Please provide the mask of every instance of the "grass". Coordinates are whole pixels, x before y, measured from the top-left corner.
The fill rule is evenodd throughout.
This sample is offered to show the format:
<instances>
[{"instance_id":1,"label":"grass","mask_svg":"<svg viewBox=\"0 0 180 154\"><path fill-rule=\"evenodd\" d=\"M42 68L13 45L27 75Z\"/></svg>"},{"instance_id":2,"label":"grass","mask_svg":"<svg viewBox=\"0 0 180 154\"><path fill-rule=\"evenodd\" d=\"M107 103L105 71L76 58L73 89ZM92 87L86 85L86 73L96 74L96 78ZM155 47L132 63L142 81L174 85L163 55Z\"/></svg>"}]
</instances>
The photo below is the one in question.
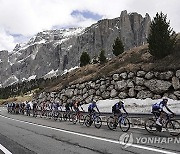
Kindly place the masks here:
<instances>
[{"instance_id":1,"label":"grass","mask_svg":"<svg viewBox=\"0 0 180 154\"><path fill-rule=\"evenodd\" d=\"M0 99L0 105L4 105L10 102L21 102L28 101L32 100L32 96L28 95L23 95L25 96L19 96L11 98L5 99Z\"/></svg>"}]
</instances>

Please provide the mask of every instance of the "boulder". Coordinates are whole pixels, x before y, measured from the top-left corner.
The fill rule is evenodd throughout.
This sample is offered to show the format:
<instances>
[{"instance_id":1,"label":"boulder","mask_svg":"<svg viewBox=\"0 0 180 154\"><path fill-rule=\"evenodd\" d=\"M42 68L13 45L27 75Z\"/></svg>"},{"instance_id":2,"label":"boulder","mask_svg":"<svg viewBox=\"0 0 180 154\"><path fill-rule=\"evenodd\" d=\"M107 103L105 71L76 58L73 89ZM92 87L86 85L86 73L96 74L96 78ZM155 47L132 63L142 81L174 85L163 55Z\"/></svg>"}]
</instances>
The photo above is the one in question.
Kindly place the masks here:
<instances>
[{"instance_id":1,"label":"boulder","mask_svg":"<svg viewBox=\"0 0 180 154\"><path fill-rule=\"evenodd\" d=\"M151 98L154 99L161 99L161 95L155 95Z\"/></svg>"},{"instance_id":2,"label":"boulder","mask_svg":"<svg viewBox=\"0 0 180 154\"><path fill-rule=\"evenodd\" d=\"M146 88L147 87L140 86L136 86L133 88L137 91L145 90Z\"/></svg>"},{"instance_id":3,"label":"boulder","mask_svg":"<svg viewBox=\"0 0 180 154\"><path fill-rule=\"evenodd\" d=\"M176 78L177 76L180 80L180 70L177 70L176 73Z\"/></svg>"},{"instance_id":4,"label":"boulder","mask_svg":"<svg viewBox=\"0 0 180 154\"><path fill-rule=\"evenodd\" d=\"M145 76L146 80L147 78L148 80L153 78L154 77L154 73L152 72L148 72Z\"/></svg>"},{"instance_id":5,"label":"boulder","mask_svg":"<svg viewBox=\"0 0 180 154\"><path fill-rule=\"evenodd\" d=\"M137 73L137 77L144 77L146 73L145 71L138 71Z\"/></svg>"},{"instance_id":6,"label":"boulder","mask_svg":"<svg viewBox=\"0 0 180 154\"><path fill-rule=\"evenodd\" d=\"M110 97L110 92L106 91L105 90L102 94L102 98L106 99Z\"/></svg>"},{"instance_id":7,"label":"boulder","mask_svg":"<svg viewBox=\"0 0 180 154\"><path fill-rule=\"evenodd\" d=\"M136 85L140 85L140 86L144 85L145 79L144 78L136 77L135 80Z\"/></svg>"},{"instance_id":8,"label":"boulder","mask_svg":"<svg viewBox=\"0 0 180 154\"><path fill-rule=\"evenodd\" d=\"M173 86L175 90L180 89L180 85L179 78L175 77L173 77L172 80L172 86Z\"/></svg>"},{"instance_id":9,"label":"boulder","mask_svg":"<svg viewBox=\"0 0 180 154\"><path fill-rule=\"evenodd\" d=\"M75 90L71 89L67 89L65 93L66 96L70 98L74 95L73 91Z\"/></svg>"},{"instance_id":10,"label":"boulder","mask_svg":"<svg viewBox=\"0 0 180 154\"><path fill-rule=\"evenodd\" d=\"M161 80L168 80L173 77L173 72L171 71L166 72L158 73L157 78Z\"/></svg>"},{"instance_id":11,"label":"boulder","mask_svg":"<svg viewBox=\"0 0 180 154\"><path fill-rule=\"evenodd\" d=\"M126 79L127 77L127 72L124 72L119 75L122 79Z\"/></svg>"},{"instance_id":12,"label":"boulder","mask_svg":"<svg viewBox=\"0 0 180 154\"><path fill-rule=\"evenodd\" d=\"M89 95L92 95L96 93L97 92L93 89L91 89L88 91Z\"/></svg>"},{"instance_id":13,"label":"boulder","mask_svg":"<svg viewBox=\"0 0 180 154\"><path fill-rule=\"evenodd\" d=\"M75 89L74 91L74 95L78 95L78 89ZM83 95L85 93L84 89L86 88L83 89Z\"/></svg>"},{"instance_id":14,"label":"boulder","mask_svg":"<svg viewBox=\"0 0 180 154\"><path fill-rule=\"evenodd\" d=\"M166 92L170 87L172 85L171 82L162 80L152 79L147 81L144 83L145 86L150 89L153 93L160 94Z\"/></svg>"},{"instance_id":15,"label":"boulder","mask_svg":"<svg viewBox=\"0 0 180 154\"><path fill-rule=\"evenodd\" d=\"M114 81L118 81L119 79L119 74L114 74L112 78L113 78Z\"/></svg>"},{"instance_id":16,"label":"boulder","mask_svg":"<svg viewBox=\"0 0 180 154\"><path fill-rule=\"evenodd\" d=\"M170 99L177 100L177 98L174 94L171 94L168 96Z\"/></svg>"},{"instance_id":17,"label":"boulder","mask_svg":"<svg viewBox=\"0 0 180 154\"><path fill-rule=\"evenodd\" d=\"M128 79L127 82L127 87L131 88L134 87L134 82L130 79Z\"/></svg>"},{"instance_id":18,"label":"boulder","mask_svg":"<svg viewBox=\"0 0 180 154\"><path fill-rule=\"evenodd\" d=\"M96 93L97 96L101 96L101 94L100 90L97 90Z\"/></svg>"},{"instance_id":19,"label":"boulder","mask_svg":"<svg viewBox=\"0 0 180 154\"><path fill-rule=\"evenodd\" d=\"M179 98L180 98L180 91L175 91L174 94L175 95Z\"/></svg>"},{"instance_id":20,"label":"boulder","mask_svg":"<svg viewBox=\"0 0 180 154\"><path fill-rule=\"evenodd\" d=\"M128 96L127 95L125 92L120 92L118 96L119 98L124 99Z\"/></svg>"},{"instance_id":21,"label":"boulder","mask_svg":"<svg viewBox=\"0 0 180 154\"><path fill-rule=\"evenodd\" d=\"M128 77L128 78L132 78L136 75L132 72L129 72Z\"/></svg>"},{"instance_id":22,"label":"boulder","mask_svg":"<svg viewBox=\"0 0 180 154\"><path fill-rule=\"evenodd\" d=\"M106 90L106 86L105 85L101 85L99 89L100 89L100 92L104 92Z\"/></svg>"},{"instance_id":23,"label":"boulder","mask_svg":"<svg viewBox=\"0 0 180 154\"><path fill-rule=\"evenodd\" d=\"M126 80L122 80L117 82L116 83L116 87L115 85L116 90L123 90L127 88L127 84Z\"/></svg>"},{"instance_id":24,"label":"boulder","mask_svg":"<svg viewBox=\"0 0 180 154\"><path fill-rule=\"evenodd\" d=\"M136 93L134 88L130 88L128 94L130 97L135 97Z\"/></svg>"},{"instance_id":25,"label":"boulder","mask_svg":"<svg viewBox=\"0 0 180 154\"><path fill-rule=\"evenodd\" d=\"M139 91L137 95L137 98L140 99L152 98L153 95L152 92L148 91L146 91L142 90L144 91Z\"/></svg>"},{"instance_id":26,"label":"boulder","mask_svg":"<svg viewBox=\"0 0 180 154\"><path fill-rule=\"evenodd\" d=\"M114 89L112 91L111 89L110 97L113 98L117 96L118 92Z\"/></svg>"}]
</instances>

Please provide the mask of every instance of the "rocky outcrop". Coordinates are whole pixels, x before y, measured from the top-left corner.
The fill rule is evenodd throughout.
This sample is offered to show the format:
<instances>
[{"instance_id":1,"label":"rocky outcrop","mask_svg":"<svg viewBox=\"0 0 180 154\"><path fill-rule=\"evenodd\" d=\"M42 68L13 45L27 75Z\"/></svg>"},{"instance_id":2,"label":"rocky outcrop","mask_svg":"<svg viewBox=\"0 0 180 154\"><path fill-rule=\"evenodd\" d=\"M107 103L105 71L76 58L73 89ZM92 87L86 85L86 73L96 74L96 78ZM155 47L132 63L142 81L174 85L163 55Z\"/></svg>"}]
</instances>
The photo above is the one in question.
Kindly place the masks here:
<instances>
[{"instance_id":1,"label":"rocky outcrop","mask_svg":"<svg viewBox=\"0 0 180 154\"><path fill-rule=\"evenodd\" d=\"M180 80L178 74L180 70L179 70L172 72L168 71L164 72L148 72L142 71L132 72L128 72L116 73L110 76L102 78L92 81L88 81L83 83L73 84L68 86L64 89L60 89L56 94L57 95L53 94L53 98L59 98L61 102L65 103L73 99L79 99L85 103L89 103L89 100L90 102L92 98L98 99L96 100L122 98L120 99L131 98L144 99L146 98L159 99L163 97L164 96L171 98L171 99L180 100L180 88L179 84ZM45 100L46 99L47 101L47 95L51 96L51 93L41 93L39 96L39 101ZM41 96L46 95L43 97ZM162 78L164 79L159 79Z\"/></svg>"},{"instance_id":2,"label":"rocky outcrop","mask_svg":"<svg viewBox=\"0 0 180 154\"><path fill-rule=\"evenodd\" d=\"M119 17L114 19L107 19L101 20L89 27L85 28L76 28L44 31L39 33L34 37L30 39L28 43L24 45L17 45L12 53L5 57L2 65L0 68L2 85L5 86L12 83L7 81L11 81L10 79L15 77L14 81L18 82L34 78L49 77L56 75L61 75L65 69L69 69L76 66L79 66L79 60L82 52L87 51L92 58L98 56L101 49L105 49L106 56L110 58L113 57L112 50L112 45L117 37L120 37L122 40L126 50L131 48L145 44L147 41L147 37L149 32L149 28L151 20L148 14L143 18L140 14L136 13L132 13L128 14L127 11L123 11ZM128 74L122 74L122 78L126 79ZM2 57L0 53L0 59L4 58Z\"/></svg>"}]
</instances>

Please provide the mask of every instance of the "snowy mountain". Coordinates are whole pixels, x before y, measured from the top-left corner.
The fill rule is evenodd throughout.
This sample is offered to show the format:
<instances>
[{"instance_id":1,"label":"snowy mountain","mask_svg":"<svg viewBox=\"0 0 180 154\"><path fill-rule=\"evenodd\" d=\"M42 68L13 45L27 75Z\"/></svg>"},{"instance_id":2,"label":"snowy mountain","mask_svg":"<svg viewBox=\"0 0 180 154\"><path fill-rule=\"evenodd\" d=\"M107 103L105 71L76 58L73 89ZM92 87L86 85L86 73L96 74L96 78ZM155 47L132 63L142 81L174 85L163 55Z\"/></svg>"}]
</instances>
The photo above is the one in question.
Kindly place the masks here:
<instances>
[{"instance_id":1,"label":"snowy mountain","mask_svg":"<svg viewBox=\"0 0 180 154\"><path fill-rule=\"evenodd\" d=\"M4 87L15 83L36 78L42 78L40 77L48 78L53 76L62 74L64 71L76 66L79 66L79 59L83 51L86 51L90 54L91 58L98 56L101 49L104 49L108 57L112 57L112 45L117 37L121 38L125 46L125 49L129 49L136 46L139 46L147 42L147 37L149 32L149 28L151 20L148 14L143 18L140 14L136 13L127 14L127 11L123 11L119 17L114 19L107 19L101 20L89 27L85 28L74 28L55 30L49 30L40 32L26 43L24 44L17 44L12 52L4 51L0 51L0 86Z\"/></svg>"}]
</instances>

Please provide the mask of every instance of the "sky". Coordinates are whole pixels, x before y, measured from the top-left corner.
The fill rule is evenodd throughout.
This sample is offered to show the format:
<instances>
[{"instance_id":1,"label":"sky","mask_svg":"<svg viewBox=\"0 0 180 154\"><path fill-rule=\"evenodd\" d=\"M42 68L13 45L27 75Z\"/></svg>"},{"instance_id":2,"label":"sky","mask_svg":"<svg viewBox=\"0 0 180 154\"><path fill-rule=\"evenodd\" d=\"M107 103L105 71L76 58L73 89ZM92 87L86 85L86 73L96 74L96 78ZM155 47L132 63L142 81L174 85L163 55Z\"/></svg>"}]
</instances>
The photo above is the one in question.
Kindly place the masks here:
<instances>
[{"instance_id":1,"label":"sky","mask_svg":"<svg viewBox=\"0 0 180 154\"><path fill-rule=\"evenodd\" d=\"M87 27L101 19L110 19L115 18L120 16L122 10L127 10L129 14L132 12L136 12L140 14L144 17L147 12L152 18L153 18L157 12L162 12L167 15L167 19L170 20L170 25L176 32L180 32L180 19L179 21L180 0L148 0L150 1L144 0L0 0L0 50L7 50L11 51L17 43L25 42L31 37L41 31L46 30L61 28L80 27Z\"/></svg>"}]
</instances>

